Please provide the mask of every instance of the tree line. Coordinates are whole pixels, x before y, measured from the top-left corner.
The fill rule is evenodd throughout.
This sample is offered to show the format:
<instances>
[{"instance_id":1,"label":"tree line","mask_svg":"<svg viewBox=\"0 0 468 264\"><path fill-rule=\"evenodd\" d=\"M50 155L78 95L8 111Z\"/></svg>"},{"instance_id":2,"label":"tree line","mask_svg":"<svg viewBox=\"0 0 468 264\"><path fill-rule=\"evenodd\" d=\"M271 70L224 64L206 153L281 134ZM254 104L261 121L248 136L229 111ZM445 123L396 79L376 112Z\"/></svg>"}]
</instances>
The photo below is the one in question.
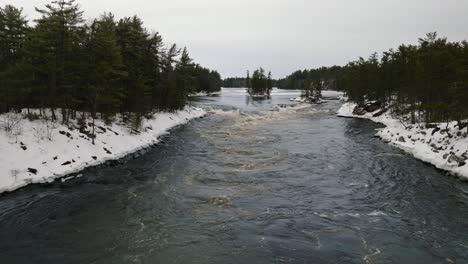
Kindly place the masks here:
<instances>
[{"instance_id":1,"label":"tree line","mask_svg":"<svg viewBox=\"0 0 468 264\"><path fill-rule=\"evenodd\" d=\"M341 81L343 90L348 94L350 100L361 104L367 101L376 100L387 106L396 114L410 116L411 122L415 123L420 121L429 122L437 122L458 121L460 126L464 126L462 121L468 118L468 42L450 42L445 38L438 37L436 33L429 33L415 45L400 45L396 50L392 49L382 54L380 59L376 52L367 59L362 58L348 64Z\"/></svg>"},{"instance_id":2,"label":"tree line","mask_svg":"<svg viewBox=\"0 0 468 264\"><path fill-rule=\"evenodd\" d=\"M303 70L299 70L293 73L282 79L277 80L276 85L277 83L278 88L295 90L312 91L316 89L323 90L327 89L330 90L334 90L339 89L337 82L343 71L343 67L337 66L331 67L322 67L317 69Z\"/></svg>"},{"instance_id":3,"label":"tree line","mask_svg":"<svg viewBox=\"0 0 468 264\"><path fill-rule=\"evenodd\" d=\"M117 113L129 120L137 120L156 111L174 111L182 108L186 105L189 94L202 91L211 92L219 90L222 84L221 76L216 72L194 63L186 48L181 49L175 45L165 46L159 33L150 31L144 27L142 20L136 16L117 19L110 13L105 13L98 18L88 22L83 19L83 12L74 0L56 0L42 8L35 8L40 15L32 27L20 8L9 5L0 8L0 113L24 109L39 109L41 114L47 109L51 114L52 119L57 120L59 115L64 123L76 118L78 113L89 113L94 117L98 116L110 121Z\"/></svg>"},{"instance_id":4,"label":"tree line","mask_svg":"<svg viewBox=\"0 0 468 264\"><path fill-rule=\"evenodd\" d=\"M411 45L402 44L398 48L383 52L380 56L376 52L366 59L360 58L342 67L336 66L295 72L287 77L278 81L278 86L282 88L307 90L310 86L321 82L323 89L341 90L345 91L350 100L359 104L363 104L369 101L377 101L397 115L404 116L409 116L412 123L421 122L439 122L458 121L459 125L465 127L463 120L468 119L468 41L452 42L440 37L434 31L419 39L417 44Z\"/></svg>"}]
</instances>

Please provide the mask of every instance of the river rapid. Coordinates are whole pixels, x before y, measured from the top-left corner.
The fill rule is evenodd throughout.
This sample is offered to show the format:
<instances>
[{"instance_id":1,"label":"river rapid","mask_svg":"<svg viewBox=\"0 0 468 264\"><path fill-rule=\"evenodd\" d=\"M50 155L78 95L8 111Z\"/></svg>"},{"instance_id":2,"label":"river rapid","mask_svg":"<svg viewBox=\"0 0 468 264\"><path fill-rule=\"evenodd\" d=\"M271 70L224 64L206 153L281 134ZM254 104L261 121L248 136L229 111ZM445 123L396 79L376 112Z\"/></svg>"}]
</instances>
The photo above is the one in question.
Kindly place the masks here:
<instances>
[{"instance_id":1,"label":"river rapid","mask_svg":"<svg viewBox=\"0 0 468 264\"><path fill-rule=\"evenodd\" d=\"M224 89L218 95L194 98L193 103L207 110L208 116L176 129L164 139L164 143L142 156L118 166L86 169L80 178L47 186L31 186L0 198L0 263L45 263L279 263L468 263L468 184L435 169L374 138L377 125L365 120L339 118L335 114L342 102L332 99L321 105L290 105L289 98L299 96L299 91L274 90L271 99L253 100L247 96L244 89Z\"/></svg>"}]
</instances>

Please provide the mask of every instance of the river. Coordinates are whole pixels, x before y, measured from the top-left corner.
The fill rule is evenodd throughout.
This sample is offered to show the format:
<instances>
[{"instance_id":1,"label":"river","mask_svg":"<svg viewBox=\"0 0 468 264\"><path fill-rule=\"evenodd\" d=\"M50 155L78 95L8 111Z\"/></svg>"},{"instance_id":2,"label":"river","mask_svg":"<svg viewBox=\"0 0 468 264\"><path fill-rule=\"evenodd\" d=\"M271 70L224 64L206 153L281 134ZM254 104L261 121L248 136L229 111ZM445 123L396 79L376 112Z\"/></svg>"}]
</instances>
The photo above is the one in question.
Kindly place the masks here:
<instances>
[{"instance_id":1,"label":"river","mask_svg":"<svg viewBox=\"0 0 468 264\"><path fill-rule=\"evenodd\" d=\"M468 184L437 170L374 138L376 124L363 120L337 118L335 113L342 102L333 99L322 105L279 107L274 105L290 103L288 99L298 95L298 91L275 90L270 100L250 100L242 89L225 89L220 94L208 97L197 97L194 103L208 110L208 116L176 129L164 139L164 143L142 156L117 166L86 169L81 178L50 186L31 186L0 198L0 263L48 263L343 263L468 263Z\"/></svg>"}]
</instances>

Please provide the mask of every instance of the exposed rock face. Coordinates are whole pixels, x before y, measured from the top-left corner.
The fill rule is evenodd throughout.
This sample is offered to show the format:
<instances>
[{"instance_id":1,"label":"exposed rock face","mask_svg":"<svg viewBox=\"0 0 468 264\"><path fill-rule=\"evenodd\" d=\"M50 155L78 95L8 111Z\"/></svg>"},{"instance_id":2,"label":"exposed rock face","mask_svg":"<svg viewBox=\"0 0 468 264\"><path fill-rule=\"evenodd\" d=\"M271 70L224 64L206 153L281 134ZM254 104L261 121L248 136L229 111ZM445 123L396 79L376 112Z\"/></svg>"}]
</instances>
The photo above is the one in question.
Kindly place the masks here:
<instances>
[{"instance_id":1,"label":"exposed rock face","mask_svg":"<svg viewBox=\"0 0 468 264\"><path fill-rule=\"evenodd\" d=\"M358 106L353 110L353 114L356 115L361 116L366 114L367 112L365 111L363 107Z\"/></svg>"},{"instance_id":2,"label":"exposed rock face","mask_svg":"<svg viewBox=\"0 0 468 264\"><path fill-rule=\"evenodd\" d=\"M382 115L388 111L388 109L386 108L382 108L382 109L373 115L373 117L378 117Z\"/></svg>"},{"instance_id":3,"label":"exposed rock face","mask_svg":"<svg viewBox=\"0 0 468 264\"><path fill-rule=\"evenodd\" d=\"M356 107L353 111L353 114L361 116L366 114L367 113L372 113L380 109L383 109L374 115L375 116L379 116L386 112L388 110L384 109L381 108L383 108L383 104L377 101L372 101L374 102L369 102L363 105L360 105Z\"/></svg>"},{"instance_id":4,"label":"exposed rock face","mask_svg":"<svg viewBox=\"0 0 468 264\"><path fill-rule=\"evenodd\" d=\"M374 112L382 108L382 103L381 103L377 101L373 102L370 102L365 104L364 109L367 112Z\"/></svg>"}]
</instances>

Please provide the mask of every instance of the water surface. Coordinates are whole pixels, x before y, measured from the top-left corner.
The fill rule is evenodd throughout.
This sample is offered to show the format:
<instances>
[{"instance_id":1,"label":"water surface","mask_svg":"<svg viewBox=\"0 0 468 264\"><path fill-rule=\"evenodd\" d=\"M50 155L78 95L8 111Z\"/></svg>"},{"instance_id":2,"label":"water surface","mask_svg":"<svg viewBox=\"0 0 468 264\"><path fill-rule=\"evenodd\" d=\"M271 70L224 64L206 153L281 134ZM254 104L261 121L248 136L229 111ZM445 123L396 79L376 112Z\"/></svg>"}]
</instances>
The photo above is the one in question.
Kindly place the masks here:
<instances>
[{"instance_id":1,"label":"water surface","mask_svg":"<svg viewBox=\"0 0 468 264\"><path fill-rule=\"evenodd\" d=\"M374 138L376 125L366 121L339 118L334 115L341 103L333 100L318 106L274 107L279 104L289 104L289 98L297 96L300 92L275 90L269 100L250 100L242 89L231 89L210 97L197 97L194 103L208 110L210 114L172 132L159 147L138 158L114 167L86 170L81 178L48 187L33 186L0 198L0 263L468 263L468 185L433 168Z\"/></svg>"}]
</instances>

